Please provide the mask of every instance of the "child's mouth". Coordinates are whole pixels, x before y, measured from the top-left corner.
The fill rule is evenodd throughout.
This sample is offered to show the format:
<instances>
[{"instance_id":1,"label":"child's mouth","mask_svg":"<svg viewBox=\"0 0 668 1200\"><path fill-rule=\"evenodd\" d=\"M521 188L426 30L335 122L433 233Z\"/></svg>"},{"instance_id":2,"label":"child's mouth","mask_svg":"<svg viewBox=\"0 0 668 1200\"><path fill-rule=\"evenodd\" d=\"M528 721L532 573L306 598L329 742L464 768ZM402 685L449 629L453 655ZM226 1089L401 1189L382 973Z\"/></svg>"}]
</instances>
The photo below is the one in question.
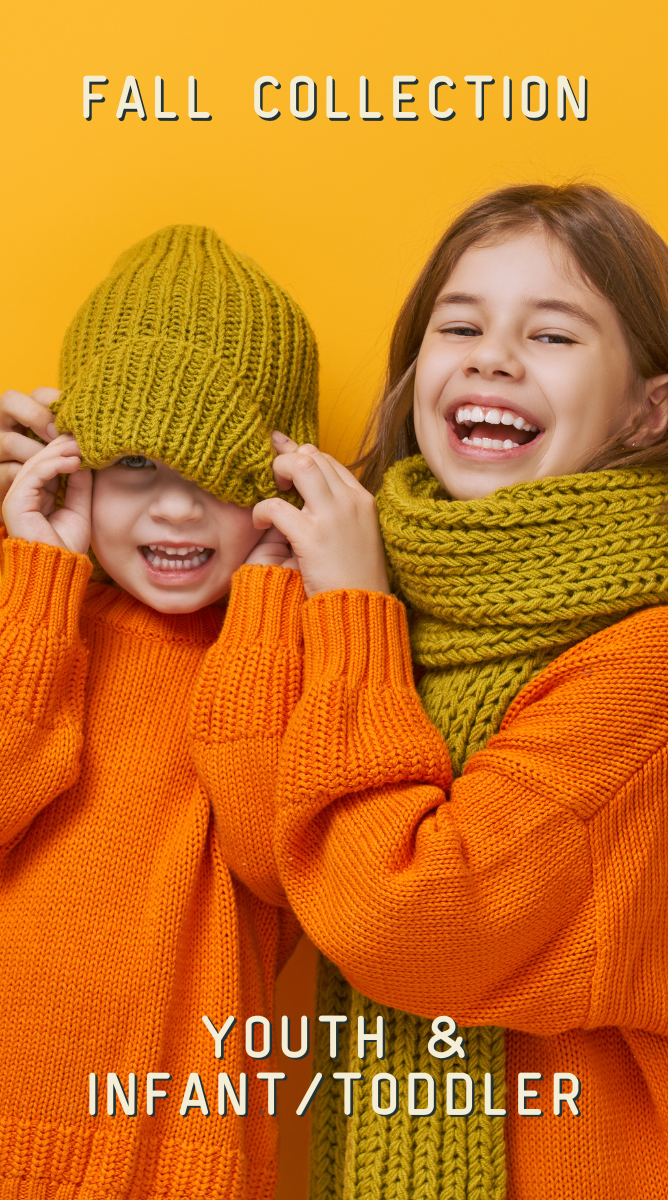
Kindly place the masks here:
<instances>
[{"instance_id":1,"label":"child's mouth","mask_svg":"<svg viewBox=\"0 0 668 1200\"><path fill-rule=\"evenodd\" d=\"M544 432L537 425L506 406L498 405L460 404L451 416L449 423L461 445L487 451L512 452L535 441Z\"/></svg>"},{"instance_id":2,"label":"child's mouth","mask_svg":"<svg viewBox=\"0 0 668 1200\"><path fill-rule=\"evenodd\" d=\"M180 546L161 544L140 545L140 551L152 572L159 572L166 578L184 577L186 573L201 569L210 559L214 552L212 549L199 545L192 545L184 544Z\"/></svg>"}]
</instances>

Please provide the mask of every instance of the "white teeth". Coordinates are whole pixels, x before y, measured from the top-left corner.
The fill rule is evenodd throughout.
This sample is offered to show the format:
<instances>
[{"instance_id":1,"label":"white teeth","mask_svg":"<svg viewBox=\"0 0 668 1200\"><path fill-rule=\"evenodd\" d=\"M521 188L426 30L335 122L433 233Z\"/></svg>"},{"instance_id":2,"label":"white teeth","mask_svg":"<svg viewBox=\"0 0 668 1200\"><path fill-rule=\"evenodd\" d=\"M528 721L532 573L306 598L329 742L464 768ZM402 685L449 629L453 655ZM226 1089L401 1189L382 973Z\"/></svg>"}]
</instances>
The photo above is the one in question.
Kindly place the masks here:
<instances>
[{"instance_id":1,"label":"white teeth","mask_svg":"<svg viewBox=\"0 0 668 1200\"><path fill-rule=\"evenodd\" d=\"M152 553L161 552L167 556L184 558L196 554L200 554L204 552L206 547L193 545L182 547L167 546L162 544L154 544L147 547Z\"/></svg>"},{"instance_id":2,"label":"white teeth","mask_svg":"<svg viewBox=\"0 0 668 1200\"><path fill-rule=\"evenodd\" d=\"M146 559L152 566L161 570L171 571L178 570L192 570L204 564L210 556L211 552L205 547L192 547L181 550L156 545L147 547L145 553ZM162 557L157 551L162 551L167 557Z\"/></svg>"},{"instance_id":3,"label":"white teeth","mask_svg":"<svg viewBox=\"0 0 668 1200\"><path fill-rule=\"evenodd\" d=\"M455 411L455 419L457 423L472 425L482 423L493 425L501 424L534 433L539 432L539 427L526 421L520 416L516 416L510 411L503 411L497 408L491 408L485 411L479 406L470 407L464 406Z\"/></svg>"},{"instance_id":4,"label":"white teeth","mask_svg":"<svg viewBox=\"0 0 668 1200\"><path fill-rule=\"evenodd\" d=\"M509 439L504 440L496 439L473 437L465 437L461 439L462 443L489 449L502 450L512 450L516 448L517 444Z\"/></svg>"}]
</instances>

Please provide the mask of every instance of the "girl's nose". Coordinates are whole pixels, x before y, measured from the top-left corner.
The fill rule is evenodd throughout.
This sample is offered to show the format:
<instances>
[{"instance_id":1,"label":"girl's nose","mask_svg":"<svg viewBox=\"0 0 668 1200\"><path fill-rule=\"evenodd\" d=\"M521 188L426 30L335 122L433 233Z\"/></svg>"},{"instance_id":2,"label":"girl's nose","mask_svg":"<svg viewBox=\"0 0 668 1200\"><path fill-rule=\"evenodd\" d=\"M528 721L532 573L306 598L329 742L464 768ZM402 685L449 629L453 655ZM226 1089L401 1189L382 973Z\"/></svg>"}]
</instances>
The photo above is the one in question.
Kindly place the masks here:
<instances>
[{"instance_id":1,"label":"girl's nose","mask_svg":"<svg viewBox=\"0 0 668 1200\"><path fill-rule=\"evenodd\" d=\"M484 336L472 339L473 344L462 364L463 371L469 377L478 375L482 378L491 380L500 377L518 379L524 375L524 367L511 341L498 336Z\"/></svg>"}]
</instances>

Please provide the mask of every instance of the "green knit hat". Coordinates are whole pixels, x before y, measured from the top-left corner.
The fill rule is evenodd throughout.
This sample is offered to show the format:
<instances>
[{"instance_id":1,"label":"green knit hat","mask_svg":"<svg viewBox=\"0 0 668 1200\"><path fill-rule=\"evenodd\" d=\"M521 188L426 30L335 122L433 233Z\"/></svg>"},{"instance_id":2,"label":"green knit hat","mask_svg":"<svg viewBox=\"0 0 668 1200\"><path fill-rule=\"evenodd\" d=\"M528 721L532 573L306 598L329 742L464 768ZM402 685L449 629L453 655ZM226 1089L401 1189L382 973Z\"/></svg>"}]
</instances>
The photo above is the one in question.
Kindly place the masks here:
<instances>
[{"instance_id":1,"label":"green knit hat","mask_svg":"<svg viewBox=\"0 0 668 1200\"><path fill-rule=\"evenodd\" d=\"M108 275L81 307L65 335L60 368L61 397L53 405L58 431L74 433L82 452L82 465L100 469L122 454L140 454L159 459L223 501L246 507L277 492L272 471L271 431L277 428L298 442L317 442L317 347L304 313L293 299L249 259L234 252L211 228L178 224L158 230L122 254Z\"/></svg>"}]
</instances>

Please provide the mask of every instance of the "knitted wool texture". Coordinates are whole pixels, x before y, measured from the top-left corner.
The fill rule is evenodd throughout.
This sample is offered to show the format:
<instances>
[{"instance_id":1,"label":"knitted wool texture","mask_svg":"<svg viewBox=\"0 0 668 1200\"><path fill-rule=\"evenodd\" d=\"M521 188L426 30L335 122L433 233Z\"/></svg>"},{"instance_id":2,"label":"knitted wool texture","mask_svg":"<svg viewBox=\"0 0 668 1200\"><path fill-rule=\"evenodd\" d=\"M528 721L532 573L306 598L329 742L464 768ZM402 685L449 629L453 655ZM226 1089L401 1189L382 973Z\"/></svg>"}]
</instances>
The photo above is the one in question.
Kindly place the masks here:
<instances>
[{"instance_id":1,"label":"knitted wool texture","mask_svg":"<svg viewBox=\"0 0 668 1200\"><path fill-rule=\"evenodd\" d=\"M267 1090L239 1032L248 1016L273 1011L274 977L300 937L296 918L279 904L270 822L257 815L273 805L278 748L301 689L301 616L305 596L299 574L276 567L242 567L235 575L225 622L215 605L182 616L155 612L124 591L88 582L91 567L85 557L51 546L10 538L0 545L0 978L0 1200L273 1200L276 1183L277 1129L266 1103ZM218 1075L223 1066L238 1092L241 1071L249 1080L249 1115L217 1116ZM116 1072L127 1094L130 1071L138 1081L138 1116L109 1115L105 1097L107 1072ZM234 1013L239 1024L225 1043L225 1064L216 1059L202 1014ZM213 1115L179 1113L190 1072L197 1072ZM171 1073L153 1117L147 1117L144 1091L148 1071ZM99 1115L88 1115L88 1074L99 1075ZM20 1008L41 1013L38 1028L16 1019ZM242 882L252 868L257 898ZM263 1069L278 1068L273 1053Z\"/></svg>"},{"instance_id":2,"label":"knitted wool texture","mask_svg":"<svg viewBox=\"0 0 668 1200\"><path fill-rule=\"evenodd\" d=\"M140 454L159 459L223 501L248 506L277 493L273 476L270 434L276 427L298 442L317 442L317 347L301 307L253 261L234 252L211 228L178 224L162 228L123 253L108 275L81 307L65 335L59 376L62 395L52 406L59 432L73 432L82 450L82 465L100 469L122 454Z\"/></svg>"},{"instance_id":3,"label":"knitted wool texture","mask_svg":"<svg viewBox=\"0 0 668 1200\"><path fill-rule=\"evenodd\" d=\"M668 525L662 509L668 497L668 479L661 470L617 470L552 478L502 489L483 499L466 502L449 500L420 455L395 464L386 474L378 500L381 526L395 589L412 614L411 642L414 661L424 672L417 687L427 713L446 741L456 775L473 753L486 745L519 690L569 646L616 622L635 609L668 603ZM505 1182L503 1122L477 1110L467 1119L447 1117L443 1101L431 1117L408 1118L404 1105L390 1118L372 1113L369 1081L358 1090L353 1117L344 1118L336 1085L323 1085L312 1138L312 1198L321 1200L504 1200ZM409 1072L426 1072L435 1077L437 1096L444 1098L447 1072L465 1070L473 1077L477 1096L483 1094L485 1071L498 1081L504 1078L504 1040L501 1028L477 1027L464 1030L467 1061L434 1059L427 1052L432 1022L378 1005L351 988L332 964L322 958L319 970L317 1012L347 1013L353 1033L342 1046L348 1069L370 1076L381 1070L395 1075L404 1085ZM360 1014L372 1030L379 1015L386 1019L387 1047L383 1064L358 1061L355 1032ZM504 1093L497 1083L494 1106L504 1108ZM323 1056L317 1067L328 1078L328 1061Z\"/></svg>"}]
</instances>

